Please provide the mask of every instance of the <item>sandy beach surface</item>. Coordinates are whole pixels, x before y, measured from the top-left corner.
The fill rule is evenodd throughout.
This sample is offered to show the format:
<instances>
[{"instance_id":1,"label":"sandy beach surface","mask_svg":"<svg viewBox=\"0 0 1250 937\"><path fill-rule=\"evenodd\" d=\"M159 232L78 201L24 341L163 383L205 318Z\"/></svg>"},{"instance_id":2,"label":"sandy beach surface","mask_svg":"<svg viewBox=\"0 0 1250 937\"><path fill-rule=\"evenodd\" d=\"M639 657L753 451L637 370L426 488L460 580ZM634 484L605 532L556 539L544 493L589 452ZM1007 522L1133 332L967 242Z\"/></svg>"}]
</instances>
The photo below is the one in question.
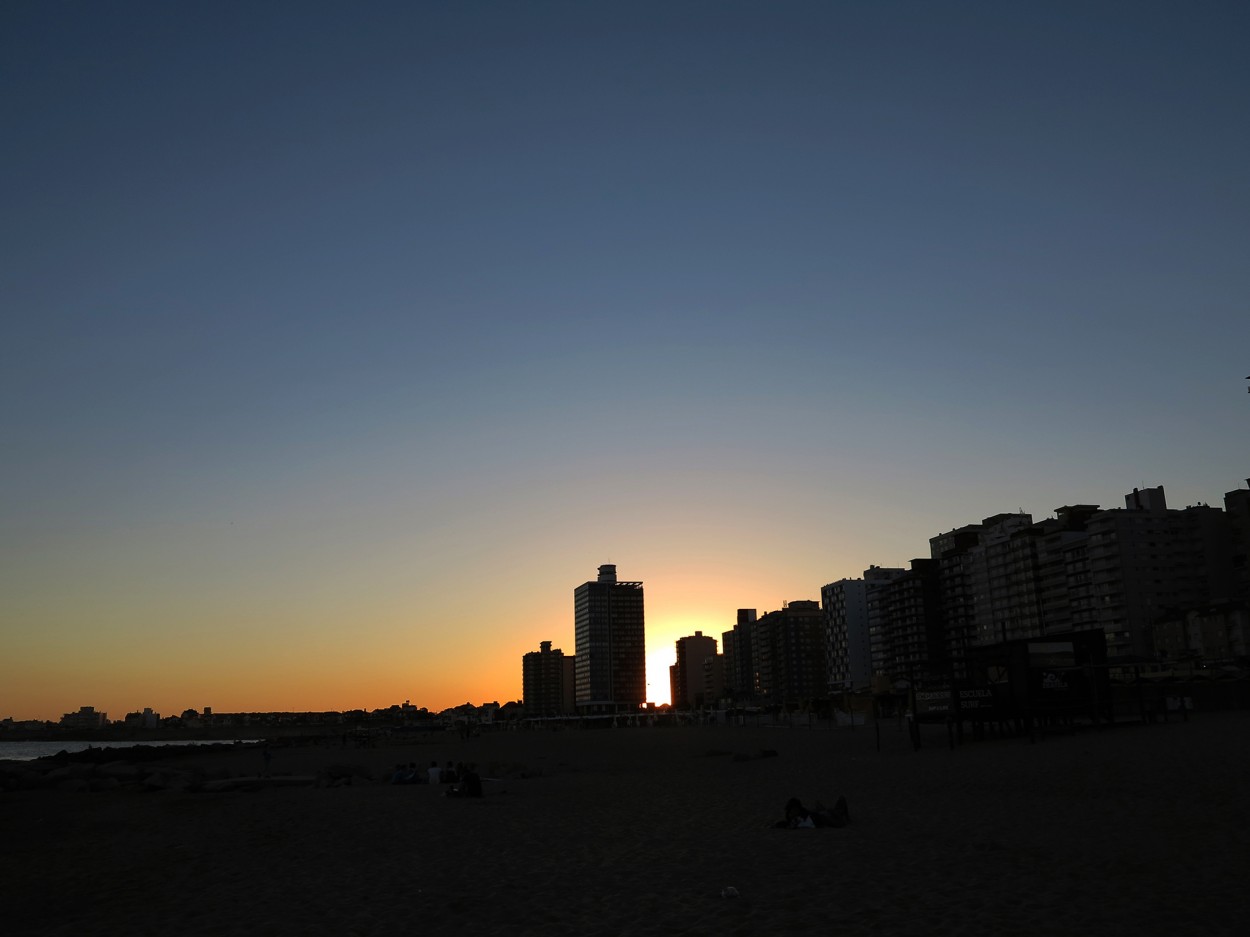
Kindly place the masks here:
<instances>
[{"instance_id":1,"label":"sandy beach surface","mask_svg":"<svg viewBox=\"0 0 1250 937\"><path fill-rule=\"evenodd\" d=\"M948 749L944 728L926 729L924 748L914 752L898 724L865 727L817 730L731 727L500 732L463 740L449 732L373 749L277 748L271 774L304 778L333 763L361 763L383 777L396 762L473 761L487 780L482 800L448 799L441 787L360 783L331 787L297 783L214 793L175 790L11 790L0 793L0 932L10 935L403 935L407 934L728 935L1240 934L1250 932L1250 806L1250 713L1198 714L1186 722L1057 733L1039 740L996 739ZM845 794L853 821L844 829L773 829L789 796L828 804ZM236 779L263 771L259 750L177 754L163 766Z\"/></svg>"}]
</instances>

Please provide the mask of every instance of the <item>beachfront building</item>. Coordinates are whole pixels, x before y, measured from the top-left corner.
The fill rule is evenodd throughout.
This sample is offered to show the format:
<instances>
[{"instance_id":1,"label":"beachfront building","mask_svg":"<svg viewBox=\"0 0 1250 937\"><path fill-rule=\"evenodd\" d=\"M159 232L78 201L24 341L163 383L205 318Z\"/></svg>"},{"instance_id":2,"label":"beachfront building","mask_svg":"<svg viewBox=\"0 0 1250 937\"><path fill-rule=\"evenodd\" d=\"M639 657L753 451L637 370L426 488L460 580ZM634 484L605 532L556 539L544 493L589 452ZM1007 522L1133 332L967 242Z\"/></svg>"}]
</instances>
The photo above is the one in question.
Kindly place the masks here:
<instances>
[{"instance_id":1,"label":"beachfront building","mask_svg":"<svg viewBox=\"0 0 1250 937\"><path fill-rule=\"evenodd\" d=\"M161 723L161 715L146 706L141 712L137 711L129 713L125 716L123 722L128 728L149 729L154 729L159 727Z\"/></svg>"},{"instance_id":2,"label":"beachfront building","mask_svg":"<svg viewBox=\"0 0 1250 937\"><path fill-rule=\"evenodd\" d=\"M737 613L735 626L722 634L724 694L732 700L743 701L754 699L757 683L751 651L752 630L757 617L757 609L739 608Z\"/></svg>"},{"instance_id":3,"label":"beachfront building","mask_svg":"<svg viewBox=\"0 0 1250 937\"><path fill-rule=\"evenodd\" d=\"M774 705L797 707L828 695L828 682L825 665L824 617L818 601L800 600L785 603L782 609L767 613L752 624L751 652L755 669L758 701Z\"/></svg>"},{"instance_id":4,"label":"beachfront building","mask_svg":"<svg viewBox=\"0 0 1250 937\"><path fill-rule=\"evenodd\" d=\"M606 564L599 567L597 579L582 584L574 589L576 655L575 660L575 699L577 711L586 715L636 712L646 703L645 624L643 583L638 581L617 581L616 565Z\"/></svg>"},{"instance_id":5,"label":"beachfront building","mask_svg":"<svg viewBox=\"0 0 1250 937\"><path fill-rule=\"evenodd\" d=\"M561 649L552 649L552 641L541 641L539 651L530 651L523 656L523 703L526 717L546 717L568 715L575 711L574 686L574 657L565 655Z\"/></svg>"},{"instance_id":6,"label":"beachfront building","mask_svg":"<svg viewBox=\"0 0 1250 937\"><path fill-rule=\"evenodd\" d=\"M977 545L971 548L971 581L975 595L973 609L975 641L979 644L993 644L1031 636L1040 631L1040 603L1036 540L1031 531L1033 523L1032 516L1026 513L1005 513L986 518L981 522Z\"/></svg>"},{"instance_id":7,"label":"beachfront building","mask_svg":"<svg viewBox=\"0 0 1250 937\"><path fill-rule=\"evenodd\" d=\"M59 723L63 727L74 729L98 729L110 723L105 712L98 712L91 706L82 706L77 712L63 714Z\"/></svg>"},{"instance_id":8,"label":"beachfront building","mask_svg":"<svg viewBox=\"0 0 1250 937\"><path fill-rule=\"evenodd\" d=\"M1125 496L1126 508L1099 512L1088 521L1091 587L1095 602L1094 625L1105 631L1109 656L1153 656L1152 625L1173 611L1199 609L1215 600L1227 598L1235 589L1227 518L1221 510L1200 504L1180 510L1169 510L1161 487L1136 490Z\"/></svg>"},{"instance_id":9,"label":"beachfront building","mask_svg":"<svg viewBox=\"0 0 1250 937\"><path fill-rule=\"evenodd\" d=\"M698 709L714 701L716 697L708 698L705 689L704 660L717 655L717 643L715 638L702 635L702 631L696 631L694 635L681 638L676 641L676 660L670 669L671 693L671 705L676 709Z\"/></svg>"},{"instance_id":10,"label":"beachfront building","mask_svg":"<svg viewBox=\"0 0 1250 937\"><path fill-rule=\"evenodd\" d=\"M724 654L714 654L703 659L702 666L702 688L704 705L712 707L718 706L725 696L724 663Z\"/></svg>"},{"instance_id":11,"label":"beachfront building","mask_svg":"<svg viewBox=\"0 0 1250 937\"><path fill-rule=\"evenodd\" d=\"M1154 649L1160 660L1175 667L1177 663L1202 661L1211 664L1231 664L1250 656L1250 612L1241 602L1224 604L1163 619L1153 626L1152 634Z\"/></svg>"},{"instance_id":12,"label":"beachfront building","mask_svg":"<svg viewBox=\"0 0 1250 937\"><path fill-rule=\"evenodd\" d=\"M969 647L1092 629L1104 631L1109 655L1122 659L1154 657L1154 626L1165 618L1177 623L1185 614L1236 601L1243 586L1238 559L1238 510L1250 512L1250 491L1240 498L1226 496L1227 512L1201 504L1178 510L1168 508L1163 487L1133 489L1121 509L1103 509L1093 504L1071 504L1056 509L1054 517L1034 523L1028 514L1000 514L931 539L931 555L938 564L938 592L948 660L954 676L961 676L959 665ZM1183 643L1179 626L1172 628L1164 642L1174 650Z\"/></svg>"},{"instance_id":13,"label":"beachfront building","mask_svg":"<svg viewBox=\"0 0 1250 937\"><path fill-rule=\"evenodd\" d=\"M821 587L821 603L825 621L825 642L826 666L830 693L837 693L858 687L867 687L871 678L871 659L868 629L866 586L863 579L841 579Z\"/></svg>"},{"instance_id":14,"label":"beachfront building","mask_svg":"<svg viewBox=\"0 0 1250 937\"><path fill-rule=\"evenodd\" d=\"M1224 494L1225 511L1228 519L1230 538L1230 564L1232 568L1232 581L1234 598L1243 603L1250 603L1250 489L1236 489ZM1249 478L1246 485L1250 485Z\"/></svg>"},{"instance_id":15,"label":"beachfront building","mask_svg":"<svg viewBox=\"0 0 1250 937\"><path fill-rule=\"evenodd\" d=\"M1100 511L1098 505L1078 504L1062 506L1055 511L1056 517L1037 524L1043 532L1039 545L1039 592L1041 607L1041 634L1047 634L1083 631L1096 627L1096 611L1089 565L1089 520Z\"/></svg>"},{"instance_id":16,"label":"beachfront building","mask_svg":"<svg viewBox=\"0 0 1250 937\"><path fill-rule=\"evenodd\" d=\"M886 650L885 645L886 632L885 599L890 585L893 581L907 572L903 567L882 567L873 565L864 571L865 601L870 659L875 690L889 689L890 680L885 671Z\"/></svg>"},{"instance_id":17,"label":"beachfront building","mask_svg":"<svg viewBox=\"0 0 1250 937\"><path fill-rule=\"evenodd\" d=\"M937 565L938 597L944 627L943 634L947 656L952 665L952 674L959 679L966 677L965 659L968 647L975 643L976 638L974 570L975 556L973 550L979 543L984 528L982 524L970 524L930 538L930 556Z\"/></svg>"},{"instance_id":18,"label":"beachfront building","mask_svg":"<svg viewBox=\"0 0 1250 937\"><path fill-rule=\"evenodd\" d=\"M880 637L880 657L873 665L893 683L901 681L923 685L949 678L950 673L938 591L937 561L927 558L912 559L910 569L892 579L881 588L877 608Z\"/></svg>"}]
</instances>

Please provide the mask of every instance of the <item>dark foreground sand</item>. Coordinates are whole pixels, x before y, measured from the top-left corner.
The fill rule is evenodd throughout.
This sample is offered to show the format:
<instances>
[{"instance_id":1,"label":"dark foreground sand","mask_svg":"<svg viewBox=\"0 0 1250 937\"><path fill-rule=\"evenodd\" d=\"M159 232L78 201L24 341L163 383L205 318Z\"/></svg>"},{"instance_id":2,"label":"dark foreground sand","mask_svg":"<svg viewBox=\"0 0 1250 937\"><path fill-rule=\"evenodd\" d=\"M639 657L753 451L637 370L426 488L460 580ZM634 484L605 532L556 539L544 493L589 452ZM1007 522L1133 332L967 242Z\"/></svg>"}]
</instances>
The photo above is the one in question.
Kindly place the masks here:
<instances>
[{"instance_id":1,"label":"dark foreground sand","mask_svg":"<svg viewBox=\"0 0 1250 937\"><path fill-rule=\"evenodd\" d=\"M397 761L473 760L489 778L482 801L447 800L439 787L366 784L328 788L294 786L222 793L22 790L0 793L0 933L11 935L398 935L417 934L704 935L827 934L848 935L1250 934L1250 714L1206 714L1181 722L1051 736L1039 742L997 740L948 749L940 729L915 753L894 723L883 724L879 752L873 728L818 730L736 728L515 732L461 740L450 734L399 747L370 750L278 749L272 772L305 776L335 761L359 761L381 774ZM839 793L847 796L853 823L845 829L779 830L771 827L789 796L830 804ZM184 764L239 775L256 774L262 763L256 750L184 757ZM778 756L734 760L767 748Z\"/></svg>"}]
</instances>

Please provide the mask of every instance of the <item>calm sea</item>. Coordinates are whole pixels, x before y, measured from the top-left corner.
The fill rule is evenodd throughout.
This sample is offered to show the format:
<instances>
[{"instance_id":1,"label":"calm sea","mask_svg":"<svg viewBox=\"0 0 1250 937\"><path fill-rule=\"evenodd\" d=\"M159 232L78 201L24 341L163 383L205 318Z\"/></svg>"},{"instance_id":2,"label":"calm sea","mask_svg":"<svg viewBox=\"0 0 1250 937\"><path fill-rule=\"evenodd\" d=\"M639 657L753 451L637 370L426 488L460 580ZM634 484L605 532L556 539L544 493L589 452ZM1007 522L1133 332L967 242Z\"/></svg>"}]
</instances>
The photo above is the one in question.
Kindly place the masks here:
<instances>
[{"instance_id":1,"label":"calm sea","mask_svg":"<svg viewBox=\"0 0 1250 937\"><path fill-rule=\"evenodd\" d=\"M27 761L56 754L61 751L73 753L92 747L97 748L126 748L137 747L135 742L42 741L19 742L15 741L0 741L0 760ZM234 740L223 740L201 741L181 740L183 741L154 741L139 743L145 746L162 747L173 745L179 746L229 744ZM258 741L254 739L244 739L236 741L247 743Z\"/></svg>"}]
</instances>

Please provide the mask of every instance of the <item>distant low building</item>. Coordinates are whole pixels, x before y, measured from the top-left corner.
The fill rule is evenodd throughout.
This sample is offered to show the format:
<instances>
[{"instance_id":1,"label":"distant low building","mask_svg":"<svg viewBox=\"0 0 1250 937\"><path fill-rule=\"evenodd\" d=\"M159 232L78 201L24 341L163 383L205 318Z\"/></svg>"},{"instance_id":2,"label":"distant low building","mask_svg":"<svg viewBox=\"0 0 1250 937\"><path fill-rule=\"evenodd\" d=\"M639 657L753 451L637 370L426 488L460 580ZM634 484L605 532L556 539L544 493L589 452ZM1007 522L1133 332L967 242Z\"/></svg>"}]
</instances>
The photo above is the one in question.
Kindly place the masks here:
<instances>
[{"instance_id":1,"label":"distant low building","mask_svg":"<svg viewBox=\"0 0 1250 937\"><path fill-rule=\"evenodd\" d=\"M97 712L92 706L82 706L78 712L64 714L59 723L62 727L74 729L98 729L108 724L107 714L103 712Z\"/></svg>"},{"instance_id":2,"label":"distant low building","mask_svg":"<svg viewBox=\"0 0 1250 937\"><path fill-rule=\"evenodd\" d=\"M123 721L126 726L131 728L148 729L154 729L161 725L161 716L150 708L146 708L141 712L133 712L126 715Z\"/></svg>"},{"instance_id":3,"label":"distant low building","mask_svg":"<svg viewBox=\"0 0 1250 937\"><path fill-rule=\"evenodd\" d=\"M7 717L0 721L0 734L7 732L27 732L44 730L53 724L43 720L15 720L11 717Z\"/></svg>"}]
</instances>

